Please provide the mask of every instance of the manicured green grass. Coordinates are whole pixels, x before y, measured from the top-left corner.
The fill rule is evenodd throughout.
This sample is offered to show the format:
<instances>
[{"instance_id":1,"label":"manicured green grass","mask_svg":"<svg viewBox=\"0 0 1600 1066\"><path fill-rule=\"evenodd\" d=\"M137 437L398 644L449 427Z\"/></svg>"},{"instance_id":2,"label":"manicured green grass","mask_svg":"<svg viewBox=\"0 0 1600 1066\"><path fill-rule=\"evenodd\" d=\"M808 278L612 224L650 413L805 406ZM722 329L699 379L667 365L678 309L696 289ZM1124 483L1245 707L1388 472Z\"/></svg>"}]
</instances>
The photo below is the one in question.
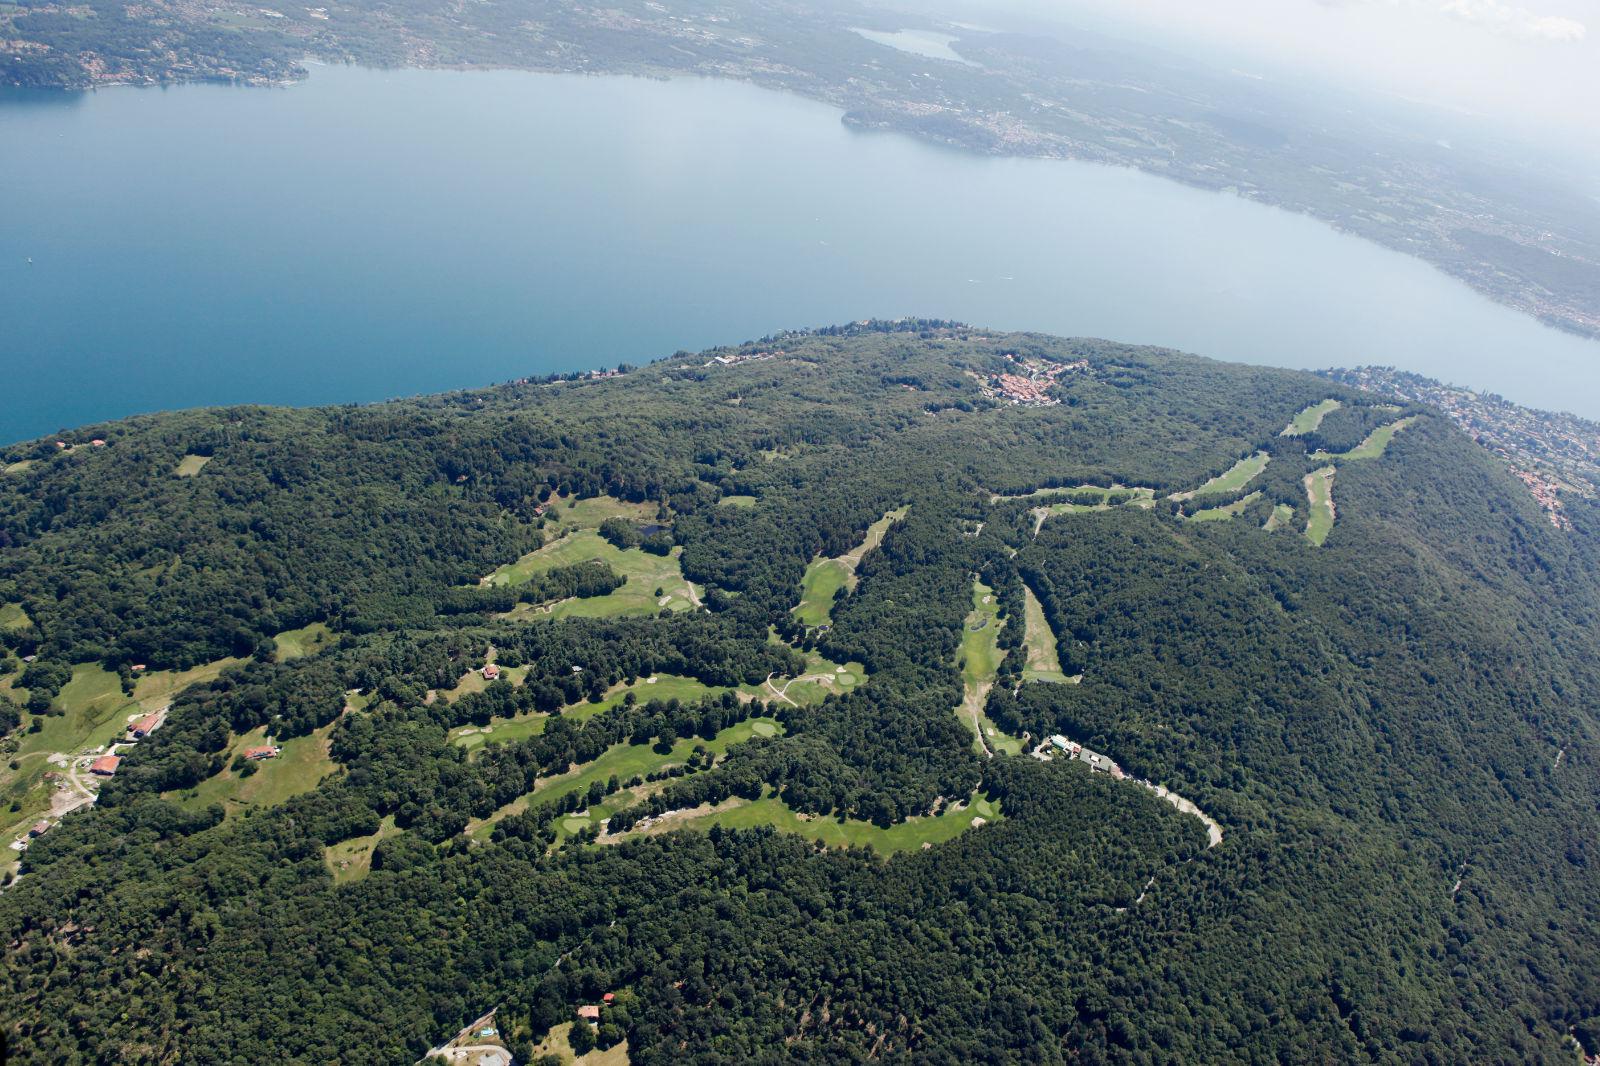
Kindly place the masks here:
<instances>
[{"instance_id":1,"label":"manicured green grass","mask_svg":"<svg viewBox=\"0 0 1600 1066\"><path fill-rule=\"evenodd\" d=\"M987 696L994 683L999 665L1006 653L999 648L998 641L1003 624L999 614L999 602L989 587L975 579L973 587L973 609L965 621L959 658L964 684L964 699L958 711L962 719L974 732L974 747L981 752L991 749L1007 754L1019 754L1022 746L1020 741L1002 732L983 711Z\"/></svg>"},{"instance_id":2,"label":"manicured green grass","mask_svg":"<svg viewBox=\"0 0 1600 1066\"><path fill-rule=\"evenodd\" d=\"M175 476L182 478L191 478L199 474L204 467L210 462L213 457L193 454L188 454L182 457L173 472Z\"/></svg>"},{"instance_id":3,"label":"manicured green grass","mask_svg":"<svg viewBox=\"0 0 1600 1066\"><path fill-rule=\"evenodd\" d=\"M1310 515L1305 531L1306 538L1314 545L1322 546L1335 523L1335 507L1332 494L1332 486L1336 468L1330 465L1306 475L1304 482L1310 507Z\"/></svg>"},{"instance_id":4,"label":"manicured green grass","mask_svg":"<svg viewBox=\"0 0 1600 1066\"><path fill-rule=\"evenodd\" d=\"M1264 451L1258 451L1253 455L1240 460L1222 474L1212 478L1198 488L1186 493L1173 494L1169 499L1184 500L1202 496L1231 494L1240 491L1264 471L1270 460L1270 454Z\"/></svg>"},{"instance_id":5,"label":"manicured green grass","mask_svg":"<svg viewBox=\"0 0 1600 1066\"><path fill-rule=\"evenodd\" d=\"M24 472L30 468L35 464L35 460L29 459L26 459L5 465L0 471L6 474L20 473Z\"/></svg>"},{"instance_id":6,"label":"manicured green grass","mask_svg":"<svg viewBox=\"0 0 1600 1066\"><path fill-rule=\"evenodd\" d=\"M1316 430L1327 415L1341 406L1340 401L1330 398L1305 408L1296 415L1280 434L1280 436L1299 436Z\"/></svg>"},{"instance_id":7,"label":"manicured green grass","mask_svg":"<svg viewBox=\"0 0 1600 1066\"><path fill-rule=\"evenodd\" d=\"M1200 510L1187 516L1190 520L1200 522L1229 520L1240 514L1251 504L1261 497L1261 491L1257 490L1239 499L1225 505Z\"/></svg>"},{"instance_id":8,"label":"manicured green grass","mask_svg":"<svg viewBox=\"0 0 1600 1066\"><path fill-rule=\"evenodd\" d=\"M491 585L516 585L525 583L534 576L554 568L594 560L603 561L626 579L626 583L608 595L561 601L548 609L524 604L510 614L513 618L550 617L614 617L630 615L652 615L664 608L676 611L693 609L699 593L692 591L679 566L680 548L674 548L668 556L656 556L637 548L620 550L592 530L580 530L548 544L489 575Z\"/></svg>"},{"instance_id":9,"label":"manicured green grass","mask_svg":"<svg viewBox=\"0 0 1600 1066\"><path fill-rule=\"evenodd\" d=\"M168 796L186 807L197 808L214 803L221 803L230 816L246 808L273 806L314 788L328 774L337 769L328 753L330 736L335 723L330 723L310 734L280 742L281 755L255 763L256 771L247 776L232 769L232 759L246 748L266 742L266 727L258 727L239 737L229 746L226 756L228 763L222 771L193 788Z\"/></svg>"},{"instance_id":10,"label":"manicured green grass","mask_svg":"<svg viewBox=\"0 0 1600 1066\"><path fill-rule=\"evenodd\" d=\"M730 828L752 828L770 826L782 832L794 833L833 847L871 847L881 854L892 854L918 849L925 843L936 844L952 839L972 827L974 817L993 822L1003 817L997 805L978 793L959 810L948 809L933 817L913 818L885 829L867 822L801 815L793 811L777 797L769 796L753 801L737 802L723 809L683 821L673 828L708 829L715 824Z\"/></svg>"},{"instance_id":11,"label":"manicured green grass","mask_svg":"<svg viewBox=\"0 0 1600 1066\"><path fill-rule=\"evenodd\" d=\"M325 623L315 622L298 629L281 632L274 638L277 650L277 656L280 661L297 658L313 654L334 643L337 639Z\"/></svg>"},{"instance_id":12,"label":"manicured green grass","mask_svg":"<svg viewBox=\"0 0 1600 1066\"><path fill-rule=\"evenodd\" d=\"M803 577L801 602L793 611L802 625L817 626L829 623L835 596L839 589L846 587L854 572L838 558L816 559L808 567Z\"/></svg>"},{"instance_id":13,"label":"manicured green grass","mask_svg":"<svg viewBox=\"0 0 1600 1066\"><path fill-rule=\"evenodd\" d=\"M1385 425L1376 429L1354 448L1343 453L1331 453L1319 450L1312 455L1313 460L1367 460L1381 457L1396 434L1417 421L1420 416L1411 416Z\"/></svg>"},{"instance_id":14,"label":"manicured green grass","mask_svg":"<svg viewBox=\"0 0 1600 1066\"><path fill-rule=\"evenodd\" d=\"M756 497L748 495L728 495L723 497L718 501L721 506L744 508L754 507L758 502Z\"/></svg>"},{"instance_id":15,"label":"manicured green grass","mask_svg":"<svg viewBox=\"0 0 1600 1066\"><path fill-rule=\"evenodd\" d=\"M818 558L813 560L803 576L801 601L794 611L797 618L806 626L818 626L830 623L834 596L841 587L853 591L857 583L856 571L863 557L878 546L892 524L905 516L907 508L903 507L889 512L869 526L861 543L850 552L835 558Z\"/></svg>"},{"instance_id":16,"label":"manicured green grass","mask_svg":"<svg viewBox=\"0 0 1600 1066\"><path fill-rule=\"evenodd\" d=\"M758 718L744 721L723 730L710 740L687 738L676 741L669 753L657 753L652 745L616 744L595 760L562 774L540 780L531 794L518 798L482 820L469 825L467 832L476 839L488 839L496 822L526 809L548 803L570 792L584 790L594 781L605 781L614 775L624 782L635 776L642 777L663 768L684 763L697 744L704 743L708 750L720 756L732 746L759 735L775 735L781 727L774 718Z\"/></svg>"},{"instance_id":17,"label":"manicured green grass","mask_svg":"<svg viewBox=\"0 0 1600 1066\"><path fill-rule=\"evenodd\" d=\"M349 883L363 879L370 871L374 848L381 841L397 832L394 816L390 815L382 819L379 830L375 833L351 839L326 847L325 860L336 884Z\"/></svg>"},{"instance_id":18,"label":"manicured green grass","mask_svg":"<svg viewBox=\"0 0 1600 1066\"><path fill-rule=\"evenodd\" d=\"M25 628L33 623L20 603L2 603L0 607L0 630L15 630Z\"/></svg>"},{"instance_id":19,"label":"manicured green grass","mask_svg":"<svg viewBox=\"0 0 1600 1066\"><path fill-rule=\"evenodd\" d=\"M1024 643L1026 660L1023 676L1024 680L1030 680L1065 683L1071 680L1062 670L1058 654L1057 637L1047 622L1041 604L1030 588L1024 587L1025 633Z\"/></svg>"},{"instance_id":20,"label":"manicured green grass","mask_svg":"<svg viewBox=\"0 0 1600 1066\"><path fill-rule=\"evenodd\" d=\"M1292 521L1294 514L1294 508L1286 504L1279 504L1274 507L1273 511L1264 524L1263 529L1269 532L1282 528Z\"/></svg>"}]
</instances>

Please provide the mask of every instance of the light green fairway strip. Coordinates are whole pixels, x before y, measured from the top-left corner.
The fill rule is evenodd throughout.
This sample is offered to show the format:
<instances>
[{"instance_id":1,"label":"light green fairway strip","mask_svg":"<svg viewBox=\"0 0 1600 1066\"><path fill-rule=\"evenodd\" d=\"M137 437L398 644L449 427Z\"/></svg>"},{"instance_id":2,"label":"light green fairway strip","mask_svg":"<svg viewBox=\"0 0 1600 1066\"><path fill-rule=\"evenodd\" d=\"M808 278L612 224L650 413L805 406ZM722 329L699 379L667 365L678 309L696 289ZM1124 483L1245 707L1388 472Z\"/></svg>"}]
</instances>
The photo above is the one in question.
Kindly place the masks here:
<instances>
[{"instance_id":1,"label":"light green fairway strip","mask_svg":"<svg viewBox=\"0 0 1600 1066\"><path fill-rule=\"evenodd\" d=\"M949 808L932 817L915 817L884 829L867 822L798 814L776 797L770 795L755 801L731 801L720 809L667 824L667 828L708 829L715 824L728 828L755 828L765 826L818 841L829 847L871 847L881 854L895 854L950 840L978 824L995 822L1003 818L999 806L980 794L976 794L958 809Z\"/></svg>"},{"instance_id":2,"label":"light green fairway strip","mask_svg":"<svg viewBox=\"0 0 1600 1066\"><path fill-rule=\"evenodd\" d=\"M989 587L975 578L973 588L973 609L965 621L959 658L964 682L964 698L959 710L961 718L974 732L974 746L980 753L987 754L992 750L1006 754L1018 754L1023 749L1020 741L1002 732L983 711L994 683L999 664L1006 654L997 644L1003 623L999 616L999 603Z\"/></svg>"},{"instance_id":3,"label":"light green fairway strip","mask_svg":"<svg viewBox=\"0 0 1600 1066\"><path fill-rule=\"evenodd\" d=\"M1241 513L1252 503L1261 497L1261 491L1258 490L1228 504L1201 510L1187 516L1192 521L1200 522L1229 520Z\"/></svg>"},{"instance_id":4,"label":"light green fairway strip","mask_svg":"<svg viewBox=\"0 0 1600 1066\"><path fill-rule=\"evenodd\" d=\"M1024 680L1064 683L1075 682L1079 678L1069 678L1062 670L1058 654L1057 638L1045 617L1041 604L1031 589L1024 585L1026 663L1023 673Z\"/></svg>"},{"instance_id":5,"label":"light green fairway strip","mask_svg":"<svg viewBox=\"0 0 1600 1066\"><path fill-rule=\"evenodd\" d=\"M1312 455L1313 460L1362 460L1380 458L1384 453L1396 434L1417 421L1420 416L1411 416L1385 425L1376 429L1354 448L1344 453L1331 453L1319 450Z\"/></svg>"},{"instance_id":6,"label":"light green fairway strip","mask_svg":"<svg viewBox=\"0 0 1600 1066\"><path fill-rule=\"evenodd\" d=\"M1298 413L1288 425L1280 432L1280 436L1300 436L1314 431L1319 428L1323 420L1328 414L1342 406L1340 401L1331 398L1314 405L1309 406Z\"/></svg>"},{"instance_id":7,"label":"light green fairway strip","mask_svg":"<svg viewBox=\"0 0 1600 1066\"><path fill-rule=\"evenodd\" d=\"M1330 465L1306 475L1304 482L1310 507L1310 515L1304 536L1314 545L1322 546L1333 527L1336 513L1332 493L1332 487L1336 468Z\"/></svg>"},{"instance_id":8,"label":"light green fairway strip","mask_svg":"<svg viewBox=\"0 0 1600 1066\"><path fill-rule=\"evenodd\" d=\"M619 683L613 686L600 702L583 702L563 708L561 716L571 721L580 722L619 706L629 692L634 693L641 704L654 700L667 701L675 698L684 703L692 703L727 692L726 688L708 686L694 678L660 673L652 678L640 678L632 684ZM450 741L471 753L486 745L525 739L543 732L551 715L531 712L511 718L495 717L483 727L468 725L451 730Z\"/></svg>"},{"instance_id":9,"label":"light green fairway strip","mask_svg":"<svg viewBox=\"0 0 1600 1066\"><path fill-rule=\"evenodd\" d=\"M713 739L685 738L676 741L669 753L657 753L652 745L616 744L593 761L561 774L538 780L533 792L510 802L484 819L470 823L466 831L476 839L489 839L495 823L509 816L552 801L567 793L587 789L594 781L607 781L613 774L623 781L686 762L696 744L704 744L709 751L719 756L725 754L729 748L757 736L773 736L781 732L781 725L773 718L752 718L724 729Z\"/></svg>"},{"instance_id":10,"label":"light green fairway strip","mask_svg":"<svg viewBox=\"0 0 1600 1066\"><path fill-rule=\"evenodd\" d=\"M204 467L211 461L213 457L193 454L186 454L179 462L173 472L175 476L182 478L192 478L199 474Z\"/></svg>"},{"instance_id":11,"label":"light green fairway strip","mask_svg":"<svg viewBox=\"0 0 1600 1066\"><path fill-rule=\"evenodd\" d=\"M1271 532L1284 527L1292 520L1294 513L1294 508L1285 504L1277 504L1263 526L1264 530Z\"/></svg>"},{"instance_id":12,"label":"light green fairway strip","mask_svg":"<svg viewBox=\"0 0 1600 1066\"><path fill-rule=\"evenodd\" d=\"M1167 499L1186 500L1201 496L1230 494L1240 491L1265 470L1270 460L1270 454L1264 451L1258 451L1253 455L1239 460L1230 469L1208 481L1195 490L1171 495Z\"/></svg>"},{"instance_id":13,"label":"light green fairway strip","mask_svg":"<svg viewBox=\"0 0 1600 1066\"><path fill-rule=\"evenodd\" d=\"M853 591L858 581L856 572L863 557L881 543L891 525L906 515L907 507L888 512L870 525L861 544L850 552L836 558L819 558L811 561L803 577L801 599L793 613L800 622L809 627L829 624L835 595L841 587Z\"/></svg>"},{"instance_id":14,"label":"light green fairway strip","mask_svg":"<svg viewBox=\"0 0 1600 1066\"><path fill-rule=\"evenodd\" d=\"M29 459L24 459L16 462L5 465L0 471L6 474L19 474L24 472L35 464L35 460Z\"/></svg>"},{"instance_id":15,"label":"light green fairway strip","mask_svg":"<svg viewBox=\"0 0 1600 1066\"><path fill-rule=\"evenodd\" d=\"M729 495L723 497L718 501L719 505L738 508L747 508L754 507L758 502L756 497L748 495Z\"/></svg>"}]
</instances>

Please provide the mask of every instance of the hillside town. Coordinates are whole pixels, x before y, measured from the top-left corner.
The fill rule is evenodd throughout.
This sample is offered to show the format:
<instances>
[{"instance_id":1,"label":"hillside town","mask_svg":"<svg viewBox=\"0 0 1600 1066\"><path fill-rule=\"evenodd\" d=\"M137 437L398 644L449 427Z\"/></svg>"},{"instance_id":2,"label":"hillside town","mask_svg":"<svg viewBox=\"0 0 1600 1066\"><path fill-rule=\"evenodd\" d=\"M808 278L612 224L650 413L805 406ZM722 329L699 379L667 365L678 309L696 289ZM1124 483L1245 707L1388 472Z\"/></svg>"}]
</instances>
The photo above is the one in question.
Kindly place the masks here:
<instances>
[{"instance_id":1,"label":"hillside town","mask_svg":"<svg viewBox=\"0 0 1600 1066\"><path fill-rule=\"evenodd\" d=\"M1089 364L1086 358L1064 363L1035 359L1025 359L1014 353L1008 353L1007 358L1010 369L980 379L980 388L985 396L1017 406L1037 407L1056 406L1062 402L1051 394L1051 390L1065 374L1087 370Z\"/></svg>"},{"instance_id":2,"label":"hillside town","mask_svg":"<svg viewBox=\"0 0 1600 1066\"><path fill-rule=\"evenodd\" d=\"M1566 413L1541 411L1516 405L1496 395L1471 391L1390 367L1367 366L1319 371L1325 377L1357 388L1436 407L1476 441L1506 462L1515 476L1524 483L1556 528L1568 529L1571 524L1563 512L1562 494L1594 497L1600 490L1600 424Z\"/></svg>"}]
</instances>

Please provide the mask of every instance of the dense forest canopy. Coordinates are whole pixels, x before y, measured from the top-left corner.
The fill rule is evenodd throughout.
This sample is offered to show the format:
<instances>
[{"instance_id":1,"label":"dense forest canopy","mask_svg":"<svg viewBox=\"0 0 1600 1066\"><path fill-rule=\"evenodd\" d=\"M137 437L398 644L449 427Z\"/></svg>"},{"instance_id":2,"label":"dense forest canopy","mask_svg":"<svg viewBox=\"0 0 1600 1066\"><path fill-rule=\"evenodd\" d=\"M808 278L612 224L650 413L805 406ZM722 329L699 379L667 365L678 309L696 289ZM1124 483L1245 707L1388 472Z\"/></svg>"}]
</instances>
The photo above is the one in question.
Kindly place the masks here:
<instances>
[{"instance_id":1,"label":"dense forest canopy","mask_svg":"<svg viewBox=\"0 0 1600 1066\"><path fill-rule=\"evenodd\" d=\"M1600 522L1591 501L1572 499L1559 530L1504 468L1436 412L1292 372L1223 364L1162 350L907 320L792 333L610 374L537 380L373 406L292 411L241 406L128 419L0 450L0 792L18 850L0 894L0 1019L17 1062L415 1062L485 1012L519 1063L542 1048L626 1047L629 1062L1565 1061L1600 1032L1596 691L1600 691ZM1328 398L1342 403L1303 433L1285 427ZM102 781L90 763L112 745L121 760Z\"/></svg>"}]
</instances>

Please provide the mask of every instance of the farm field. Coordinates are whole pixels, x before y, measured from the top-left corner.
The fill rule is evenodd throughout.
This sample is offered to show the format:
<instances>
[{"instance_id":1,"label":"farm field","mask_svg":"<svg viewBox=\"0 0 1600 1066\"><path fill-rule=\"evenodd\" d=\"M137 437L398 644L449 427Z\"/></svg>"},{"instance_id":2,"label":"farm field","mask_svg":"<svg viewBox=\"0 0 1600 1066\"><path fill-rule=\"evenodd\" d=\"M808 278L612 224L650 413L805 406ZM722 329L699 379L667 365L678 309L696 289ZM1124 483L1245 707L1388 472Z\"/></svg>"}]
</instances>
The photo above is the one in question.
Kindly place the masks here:
<instances>
[{"instance_id":1,"label":"farm field","mask_svg":"<svg viewBox=\"0 0 1600 1066\"><path fill-rule=\"evenodd\" d=\"M1304 483L1310 507L1310 515L1305 531L1306 538L1314 545L1322 546L1335 523L1335 506L1332 493L1335 467L1327 466L1305 476Z\"/></svg>"},{"instance_id":2,"label":"farm field","mask_svg":"<svg viewBox=\"0 0 1600 1066\"><path fill-rule=\"evenodd\" d=\"M1258 490L1227 504L1200 510L1187 516L1190 520L1200 522L1229 520L1240 514L1251 504L1261 497L1261 492Z\"/></svg>"},{"instance_id":3,"label":"farm field","mask_svg":"<svg viewBox=\"0 0 1600 1066\"><path fill-rule=\"evenodd\" d=\"M1330 398L1308 407L1297 413L1288 425L1280 432L1280 436L1300 436L1317 430L1326 416L1342 406L1340 401Z\"/></svg>"},{"instance_id":4,"label":"farm field","mask_svg":"<svg viewBox=\"0 0 1600 1066\"><path fill-rule=\"evenodd\" d=\"M1356 447L1343 453L1331 453L1319 450L1310 456L1315 460L1364 460L1382 457L1395 435L1415 422L1421 416L1410 416L1382 426L1374 430Z\"/></svg>"},{"instance_id":5,"label":"farm field","mask_svg":"<svg viewBox=\"0 0 1600 1066\"><path fill-rule=\"evenodd\" d=\"M814 559L802 578L801 600L793 612L802 624L813 627L829 624L834 597L840 588L853 590L857 582L856 571L864 555L878 546L892 524L905 515L907 509L901 508L887 513L869 526L861 543L850 552L838 557Z\"/></svg>"},{"instance_id":6,"label":"farm field","mask_svg":"<svg viewBox=\"0 0 1600 1066\"><path fill-rule=\"evenodd\" d=\"M772 718L753 718L724 729L711 739L688 738L678 739L668 753L657 753L652 745L616 744L598 758L565 773L539 780L533 792L518 798L482 820L476 820L468 825L467 832L477 839L488 839L495 823L509 816L556 799L570 792L586 789L594 781L605 781L614 775L624 782L635 776L645 776L658 770L685 762L697 744L702 744L714 754L722 755L732 746L758 736L775 736L782 732L780 724ZM573 819L562 819L562 829L569 834L577 830L565 824Z\"/></svg>"},{"instance_id":7,"label":"farm field","mask_svg":"<svg viewBox=\"0 0 1600 1066\"><path fill-rule=\"evenodd\" d=\"M1042 606L1032 590L1024 585L1025 629L1024 648L1027 656L1023 675L1024 681L1069 682L1077 679L1066 676L1060 665L1056 636L1045 618Z\"/></svg>"},{"instance_id":8,"label":"farm field","mask_svg":"<svg viewBox=\"0 0 1600 1066\"><path fill-rule=\"evenodd\" d=\"M990 823L1002 818L999 806L977 793L959 808L949 808L934 816L914 818L885 829L867 822L805 815L792 811L781 799L770 795L754 801L732 801L721 809L674 823L670 828L707 829L715 825L733 829L769 826L779 831L804 836L830 847L870 847L881 853L891 855L950 840L972 827L976 818Z\"/></svg>"},{"instance_id":9,"label":"farm field","mask_svg":"<svg viewBox=\"0 0 1600 1066\"><path fill-rule=\"evenodd\" d=\"M192 478L199 474L214 457L194 454L187 454L181 458L173 472L175 477L186 478Z\"/></svg>"},{"instance_id":10,"label":"farm field","mask_svg":"<svg viewBox=\"0 0 1600 1066\"><path fill-rule=\"evenodd\" d=\"M1228 470L1212 478L1196 489L1185 493L1172 494L1167 499L1186 500L1201 496L1229 494L1240 491L1265 470L1270 460L1269 453L1259 450L1251 456L1241 459Z\"/></svg>"},{"instance_id":11,"label":"farm field","mask_svg":"<svg viewBox=\"0 0 1600 1066\"><path fill-rule=\"evenodd\" d=\"M255 771L248 774L233 769L232 760L245 748L266 743L267 727L258 727L236 738L227 750L228 765L220 772L191 789L165 795L186 807L201 808L213 803L221 803L230 817L244 809L272 806L314 788L323 777L338 769L328 754L329 740L335 723L329 723L310 734L281 741L281 755L254 763Z\"/></svg>"}]
</instances>

